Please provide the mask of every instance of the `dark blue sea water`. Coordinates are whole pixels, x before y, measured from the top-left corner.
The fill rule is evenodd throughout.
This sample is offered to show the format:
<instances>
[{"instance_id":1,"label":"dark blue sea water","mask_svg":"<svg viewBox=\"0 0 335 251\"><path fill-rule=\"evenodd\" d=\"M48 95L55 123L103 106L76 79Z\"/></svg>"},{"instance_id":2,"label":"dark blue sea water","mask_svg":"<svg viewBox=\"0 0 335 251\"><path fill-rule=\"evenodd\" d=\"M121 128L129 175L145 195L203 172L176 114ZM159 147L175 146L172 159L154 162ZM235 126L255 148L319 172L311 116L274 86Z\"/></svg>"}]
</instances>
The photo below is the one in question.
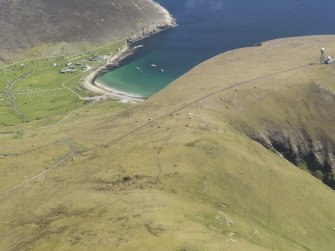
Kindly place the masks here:
<instances>
[{"instance_id":1,"label":"dark blue sea water","mask_svg":"<svg viewBox=\"0 0 335 251\"><path fill-rule=\"evenodd\" d=\"M160 90L196 65L218 54L229 50L252 45L260 42L277 38L307 35L328 34L335 34L335 0L330 0L158 0L158 2L170 11L177 20L179 27L166 31L140 42L144 47L140 49L132 56L126 59L119 68L100 77L98 81L115 89L146 97L151 95ZM157 64L157 68L150 67L151 64ZM136 67L142 69L137 71Z\"/></svg>"}]
</instances>

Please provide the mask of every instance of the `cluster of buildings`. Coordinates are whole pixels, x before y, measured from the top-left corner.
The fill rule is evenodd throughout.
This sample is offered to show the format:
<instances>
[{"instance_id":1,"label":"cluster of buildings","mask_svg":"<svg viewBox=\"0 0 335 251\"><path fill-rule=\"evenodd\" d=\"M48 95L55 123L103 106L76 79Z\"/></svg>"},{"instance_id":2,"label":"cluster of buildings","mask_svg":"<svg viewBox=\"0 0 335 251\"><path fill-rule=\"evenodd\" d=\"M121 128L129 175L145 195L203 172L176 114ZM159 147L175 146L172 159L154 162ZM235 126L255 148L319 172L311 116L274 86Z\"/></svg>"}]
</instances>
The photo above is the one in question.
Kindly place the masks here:
<instances>
[{"instance_id":1,"label":"cluster of buildings","mask_svg":"<svg viewBox=\"0 0 335 251\"><path fill-rule=\"evenodd\" d=\"M108 58L107 57L105 54L104 56L98 55L94 55L90 57L89 57L79 63L76 63L74 67L72 64L72 62L67 63L65 67L59 72L63 74L68 73L72 73L76 71L77 69L78 68L83 71L89 70L90 66L87 63L87 61L93 62L97 62L102 61Z\"/></svg>"},{"instance_id":2,"label":"cluster of buildings","mask_svg":"<svg viewBox=\"0 0 335 251\"><path fill-rule=\"evenodd\" d=\"M76 66L74 66L73 67L72 62L66 64L66 67L61 70L60 73L64 74L67 73L72 73L76 71L77 70L77 66L83 71L85 71L89 69L90 68L89 65L86 64L86 61L82 61L81 63L77 63Z\"/></svg>"},{"instance_id":3,"label":"cluster of buildings","mask_svg":"<svg viewBox=\"0 0 335 251\"><path fill-rule=\"evenodd\" d=\"M76 71L76 67L72 66L67 66L61 70L60 73L64 74L65 73L72 73Z\"/></svg>"}]
</instances>

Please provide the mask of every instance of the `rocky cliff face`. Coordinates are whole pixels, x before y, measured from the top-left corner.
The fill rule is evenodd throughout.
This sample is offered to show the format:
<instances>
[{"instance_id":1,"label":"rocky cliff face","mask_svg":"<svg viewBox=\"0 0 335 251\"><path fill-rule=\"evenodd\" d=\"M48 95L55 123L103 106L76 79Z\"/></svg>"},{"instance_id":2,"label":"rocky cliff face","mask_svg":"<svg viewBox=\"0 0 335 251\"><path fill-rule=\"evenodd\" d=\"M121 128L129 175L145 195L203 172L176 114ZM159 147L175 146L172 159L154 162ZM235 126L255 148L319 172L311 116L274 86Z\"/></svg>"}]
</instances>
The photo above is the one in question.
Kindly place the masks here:
<instances>
[{"instance_id":1,"label":"rocky cliff face","mask_svg":"<svg viewBox=\"0 0 335 251\"><path fill-rule=\"evenodd\" d=\"M268 149L280 154L292 163L299 167L308 169L313 175L320 179L326 184L335 190L335 155L334 157L335 144L331 138L325 133L321 131L317 138L312 137L305 129L291 127L288 125L285 127L279 127L273 124L271 125L267 125L265 130L262 133L258 132L248 132L249 137L260 143Z\"/></svg>"},{"instance_id":2,"label":"rocky cliff face","mask_svg":"<svg viewBox=\"0 0 335 251\"><path fill-rule=\"evenodd\" d=\"M152 0L73 0L0 0L0 58L19 49L26 49L43 43L76 42L88 41L89 42L104 42L127 36L145 29L150 32L163 27L174 25L174 20L166 10Z\"/></svg>"},{"instance_id":3,"label":"rocky cliff face","mask_svg":"<svg viewBox=\"0 0 335 251\"><path fill-rule=\"evenodd\" d=\"M332 112L335 102L335 95L331 88L325 87L326 82L316 84L312 84L307 88L292 92L297 95L293 99L288 95L280 97L281 102L276 102L277 107L280 107L287 115L282 117L275 113L271 114L261 110L257 116L260 118L258 126L251 129L246 125L243 129L250 138L260 143L268 149L281 155L289 161L300 168L305 169L321 180L335 190L335 145L333 124L334 124L335 117ZM324 76L331 77L333 74L333 67L325 68L320 69L316 76L321 80ZM290 105L294 99L294 106Z\"/></svg>"}]
</instances>

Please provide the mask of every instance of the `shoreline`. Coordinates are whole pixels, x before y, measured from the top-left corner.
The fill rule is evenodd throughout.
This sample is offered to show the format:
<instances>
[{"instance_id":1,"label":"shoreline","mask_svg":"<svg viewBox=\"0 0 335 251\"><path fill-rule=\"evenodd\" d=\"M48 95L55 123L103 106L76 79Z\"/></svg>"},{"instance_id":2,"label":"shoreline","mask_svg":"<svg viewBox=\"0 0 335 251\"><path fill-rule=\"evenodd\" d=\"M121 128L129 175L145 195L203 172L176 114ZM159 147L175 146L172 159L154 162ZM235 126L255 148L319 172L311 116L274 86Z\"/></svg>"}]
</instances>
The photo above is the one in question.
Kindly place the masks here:
<instances>
[{"instance_id":1,"label":"shoreline","mask_svg":"<svg viewBox=\"0 0 335 251\"><path fill-rule=\"evenodd\" d=\"M133 54L134 50L127 44L115 55L111 57L107 60L101 65L88 74L87 76L83 78L81 82L81 86L88 90L101 95L100 96L86 97L82 100L91 101L99 101L104 100L110 98L126 103L137 103L146 98L136 96L132 94L124 92L111 88L100 83L95 80L107 71L106 64L115 64Z\"/></svg>"},{"instance_id":2,"label":"shoreline","mask_svg":"<svg viewBox=\"0 0 335 251\"><path fill-rule=\"evenodd\" d=\"M171 29L177 26L176 20L172 16L166 9L157 3L155 3L160 10L165 16L165 23L145 27L138 31L136 33L125 39L127 42L119 52L113 56L109 57L103 64L99 66L91 72L81 80L81 86L86 89L95 93L100 94L100 96L88 97L83 98L83 100L88 101L99 101L104 100L110 98L117 100L123 103L131 103L135 104L146 99L146 97L141 97L134 94L129 93L120 91L107 86L100 83L96 81L98 77L107 72L113 69L108 69L107 65L118 65L120 61L121 61L128 57L134 53L137 47L131 47L129 44L137 42L160 32L166 30Z\"/></svg>"}]
</instances>

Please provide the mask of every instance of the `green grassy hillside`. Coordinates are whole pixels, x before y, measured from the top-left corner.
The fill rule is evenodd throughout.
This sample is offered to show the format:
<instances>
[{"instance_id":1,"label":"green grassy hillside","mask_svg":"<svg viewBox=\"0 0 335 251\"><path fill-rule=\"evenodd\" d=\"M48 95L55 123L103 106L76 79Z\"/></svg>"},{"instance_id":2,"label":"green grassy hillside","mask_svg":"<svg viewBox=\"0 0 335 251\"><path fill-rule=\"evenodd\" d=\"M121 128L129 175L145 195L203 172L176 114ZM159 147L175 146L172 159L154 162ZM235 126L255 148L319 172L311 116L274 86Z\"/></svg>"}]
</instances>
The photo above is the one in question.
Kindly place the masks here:
<instances>
[{"instance_id":1,"label":"green grassy hillside","mask_svg":"<svg viewBox=\"0 0 335 251\"><path fill-rule=\"evenodd\" d=\"M6 128L6 133L1 134L0 155L0 246L2 250L252 250L333 250L335 246L335 195L333 190L308 172L296 166L281 155L277 148L265 147L256 141L255 135L274 143L271 129L275 128L280 135L286 130L304 129L307 140L320 140L330 156L333 137L333 113L334 66L316 64L320 46L335 51L335 36L319 36L270 41L261 46L232 51L216 57L198 66L149 100L135 106L121 106L112 110L117 104L112 101L104 101L76 112L55 126L33 130L23 123ZM295 140L297 147L305 142Z\"/></svg>"},{"instance_id":2,"label":"green grassy hillside","mask_svg":"<svg viewBox=\"0 0 335 251\"><path fill-rule=\"evenodd\" d=\"M24 130L53 125L72 112L86 107L92 105L82 100L84 98L94 94L80 87L82 79L89 73L96 68L102 65L106 60L96 61L91 62L86 59L96 55L103 55L116 54L118 49L126 44L126 40L120 40L115 42L88 48L78 54L70 54L67 56L53 56L32 58L14 63L0 66L0 123L1 125L0 132L3 133L13 130L19 132L20 124L23 125ZM59 72L70 63L77 68L74 73L62 74ZM91 69L87 71L81 70L81 65L88 65ZM7 88L12 84L11 88Z\"/></svg>"},{"instance_id":3,"label":"green grassy hillside","mask_svg":"<svg viewBox=\"0 0 335 251\"><path fill-rule=\"evenodd\" d=\"M84 1L78 0L60 0L56 1L44 0L22 0L18 1L8 0L0 0L0 24L1 28L0 45L0 61L12 61L13 57L22 58L22 56L37 55L42 54L43 56L56 55L65 55L69 51L76 51L91 47L97 44L102 44L122 38L128 37L135 34L147 34L158 30L161 28L175 25L173 19L166 10L152 0L98 0L100 1L88 0Z\"/></svg>"}]
</instances>

